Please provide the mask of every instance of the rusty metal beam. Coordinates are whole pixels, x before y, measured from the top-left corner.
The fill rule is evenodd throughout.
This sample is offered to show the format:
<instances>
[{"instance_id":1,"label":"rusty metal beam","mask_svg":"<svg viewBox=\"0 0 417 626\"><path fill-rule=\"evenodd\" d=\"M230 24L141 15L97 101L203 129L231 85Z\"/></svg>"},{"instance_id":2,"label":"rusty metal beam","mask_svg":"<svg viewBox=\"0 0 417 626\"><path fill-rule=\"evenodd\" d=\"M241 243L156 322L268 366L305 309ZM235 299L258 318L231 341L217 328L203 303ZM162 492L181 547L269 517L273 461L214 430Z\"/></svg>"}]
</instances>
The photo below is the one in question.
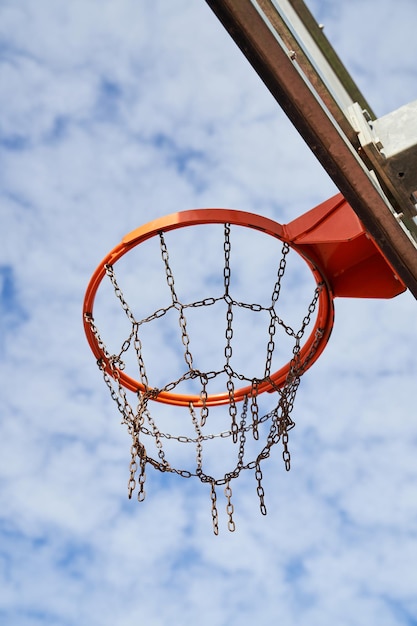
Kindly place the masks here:
<instances>
[{"instance_id":1,"label":"rusty metal beam","mask_svg":"<svg viewBox=\"0 0 417 626\"><path fill-rule=\"evenodd\" d=\"M384 195L342 129L336 114L332 115L318 98L297 62L297 51L290 51L274 30L265 12L268 4L274 9L270 0L262 0L262 10L254 0L205 0L209 5L256 71L269 90L354 210L392 267L417 299L417 251L415 242L395 217L396 207L390 208ZM297 0L297 9L301 10L301 2Z\"/></svg>"}]
</instances>

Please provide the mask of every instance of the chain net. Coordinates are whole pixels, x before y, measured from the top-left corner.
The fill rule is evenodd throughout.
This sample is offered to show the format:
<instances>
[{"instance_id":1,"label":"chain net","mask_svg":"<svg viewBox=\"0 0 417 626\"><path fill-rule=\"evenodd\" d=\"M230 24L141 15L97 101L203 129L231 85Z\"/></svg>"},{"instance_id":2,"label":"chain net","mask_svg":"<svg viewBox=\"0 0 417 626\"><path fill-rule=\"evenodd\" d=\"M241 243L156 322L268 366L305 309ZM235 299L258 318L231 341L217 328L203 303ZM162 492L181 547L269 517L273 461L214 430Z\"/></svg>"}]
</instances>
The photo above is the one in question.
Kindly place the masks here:
<instances>
[{"instance_id":1,"label":"chain net","mask_svg":"<svg viewBox=\"0 0 417 626\"><path fill-rule=\"evenodd\" d=\"M86 319L105 358L97 361L105 382L131 437L131 455L128 485L128 498L136 491L138 502L145 499L146 470L149 465L162 472L172 473L185 478L194 477L207 484L210 490L213 529L215 534L219 533L217 490L223 487L229 531L235 531L234 510L232 499L232 480L237 478L243 470L253 470L261 514L267 514L261 464L270 457L272 448L280 443L285 470L290 471L289 431L294 427L292 412L301 377L315 353L322 333L319 328L306 358L300 359L302 339L316 309L322 285L317 285L305 316L298 330L294 330L279 317L276 309L290 249L288 243L283 243L269 305L236 301L232 298L230 257L231 251L230 224L224 224L224 241L223 292L220 296L184 303L178 298L164 233L159 233L160 251L170 295L170 306L158 309L143 319L137 319L126 300L116 278L114 266L106 265L105 270L117 298L129 321L130 332L117 354L111 354L102 339L92 315L87 314ZM166 315L170 311L176 311L183 349L184 369L179 377L158 388L150 385L143 353L142 331L145 326ZM224 335L224 356L222 368L203 372L195 366L187 324L187 309L212 306L221 300L226 308ZM239 308L249 309L255 313L265 312L269 318L264 376L251 377L233 368L233 323L235 311ZM199 389L198 402L190 402L180 409L189 416L188 424L191 429L187 434L173 434L164 430L150 412L157 413L160 406L158 398L162 392L174 392L186 381L197 383ZM206 469L204 454L208 441L229 439L235 451L234 467L216 477ZM271 370L278 326L294 341L285 383L279 387L274 382ZM210 414L215 410L210 403L209 385L220 376L226 380L228 403L220 408L228 414L228 427L218 432L211 432ZM124 355L133 348L141 388L135 395L135 403L129 401L127 392L120 379L120 374L125 368ZM195 451L193 469L176 467L168 458L166 447L168 442L191 445ZM273 399L274 409L262 414L259 405L260 387L266 383ZM254 457L248 460L246 455L248 436L260 444ZM249 391L240 402L236 401L236 385L248 384ZM153 442L153 453L149 452L149 441Z\"/></svg>"}]
</instances>

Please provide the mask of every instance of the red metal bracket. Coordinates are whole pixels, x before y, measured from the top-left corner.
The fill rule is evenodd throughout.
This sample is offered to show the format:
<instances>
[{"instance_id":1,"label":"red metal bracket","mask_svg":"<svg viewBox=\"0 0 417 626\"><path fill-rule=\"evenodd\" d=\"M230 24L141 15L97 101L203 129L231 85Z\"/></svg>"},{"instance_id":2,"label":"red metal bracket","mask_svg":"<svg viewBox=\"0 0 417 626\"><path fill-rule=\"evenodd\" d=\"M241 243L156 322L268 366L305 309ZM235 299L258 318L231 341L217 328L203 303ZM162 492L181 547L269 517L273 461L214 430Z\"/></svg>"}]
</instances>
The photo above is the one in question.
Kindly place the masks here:
<instances>
[{"instance_id":1,"label":"red metal bracket","mask_svg":"<svg viewBox=\"0 0 417 626\"><path fill-rule=\"evenodd\" d=\"M391 298L405 291L406 287L365 229L356 214L341 194L337 194L283 227L288 240L314 262L328 278L334 296L362 298Z\"/></svg>"}]
</instances>

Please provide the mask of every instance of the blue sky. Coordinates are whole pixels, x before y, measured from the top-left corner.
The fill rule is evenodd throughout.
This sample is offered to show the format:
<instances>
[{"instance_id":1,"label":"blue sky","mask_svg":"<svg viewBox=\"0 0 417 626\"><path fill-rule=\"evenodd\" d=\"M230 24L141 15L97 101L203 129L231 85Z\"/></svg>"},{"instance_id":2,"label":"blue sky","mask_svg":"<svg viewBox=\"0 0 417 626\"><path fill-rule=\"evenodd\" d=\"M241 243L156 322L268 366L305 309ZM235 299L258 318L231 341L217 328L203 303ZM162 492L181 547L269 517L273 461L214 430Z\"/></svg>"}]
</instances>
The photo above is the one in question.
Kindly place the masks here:
<instances>
[{"instance_id":1,"label":"blue sky","mask_svg":"<svg viewBox=\"0 0 417 626\"><path fill-rule=\"evenodd\" d=\"M1 371L0 446L0 622L8 626L92 626L240 625L293 624L353 626L406 626L417 624L417 454L417 424L415 413L416 341L415 300L408 292L390 301L337 300L335 331L323 355L302 380L292 416L297 426L290 433L292 472L285 472L279 450L263 468L268 516L261 516L253 476L246 472L233 485L236 531L229 534L223 499L219 493L219 537L212 533L209 490L200 483L148 471L146 501L127 499L130 442L90 352L82 328L81 307L87 283L98 262L127 232L156 217L196 207L228 207L263 214L285 224L337 191L204 1L146 2L98 0L16 0L0 3L0 207L1 225L0 268ZM308 4L379 117L417 98L416 37L417 6L412 0L329 2L311 0ZM173 245L173 262L181 269L205 267L197 244L190 234L183 247ZM140 284L140 295L154 297L157 272L150 259L145 272L127 267L126 284ZM240 259L255 286L264 251L258 245ZM103 305L103 333L118 330L119 308ZM158 371L168 345L156 342L149 365Z\"/></svg>"}]
</instances>

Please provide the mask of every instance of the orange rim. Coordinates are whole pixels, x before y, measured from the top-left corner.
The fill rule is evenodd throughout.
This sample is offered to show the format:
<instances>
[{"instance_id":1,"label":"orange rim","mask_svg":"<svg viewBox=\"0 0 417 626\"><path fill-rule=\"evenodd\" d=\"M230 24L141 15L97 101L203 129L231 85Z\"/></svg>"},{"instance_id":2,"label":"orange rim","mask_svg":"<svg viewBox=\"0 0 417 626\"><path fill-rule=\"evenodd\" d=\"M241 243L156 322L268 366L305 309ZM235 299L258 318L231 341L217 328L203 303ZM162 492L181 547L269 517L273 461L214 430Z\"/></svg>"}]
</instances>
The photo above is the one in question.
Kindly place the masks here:
<instances>
[{"instance_id":1,"label":"orange rim","mask_svg":"<svg viewBox=\"0 0 417 626\"><path fill-rule=\"evenodd\" d=\"M114 373L103 351L100 347L88 321L88 317L93 317L94 302L99 286L106 274L105 266L114 264L130 250L159 233L200 224L228 223L258 230L289 244L305 261L310 268L317 284L322 286L319 295L316 321L309 337L300 350L300 358L303 373L316 361L323 351L332 331L334 320L333 296L326 278L318 266L286 238L283 226L273 220L251 213L227 209L198 209L171 214L148 223L127 234L117 246L110 251L97 268L91 278L86 291L83 307L84 330L94 356L104 364L104 369L114 378ZM197 407L203 405L200 396L160 391L155 399L160 402L180 406L187 406L191 403ZM148 391L142 383L131 377L123 371L116 368L117 378L124 387L136 393ZM274 386L280 388L285 385L290 367L289 362L270 376ZM229 391L221 393L209 395L205 402L209 406L229 404ZM244 400L245 396L251 396L252 387L249 385L235 390L234 397L236 402ZM258 385L257 393L272 392L274 388L268 381ZM317 341L317 347L310 358L310 351Z\"/></svg>"}]
</instances>

